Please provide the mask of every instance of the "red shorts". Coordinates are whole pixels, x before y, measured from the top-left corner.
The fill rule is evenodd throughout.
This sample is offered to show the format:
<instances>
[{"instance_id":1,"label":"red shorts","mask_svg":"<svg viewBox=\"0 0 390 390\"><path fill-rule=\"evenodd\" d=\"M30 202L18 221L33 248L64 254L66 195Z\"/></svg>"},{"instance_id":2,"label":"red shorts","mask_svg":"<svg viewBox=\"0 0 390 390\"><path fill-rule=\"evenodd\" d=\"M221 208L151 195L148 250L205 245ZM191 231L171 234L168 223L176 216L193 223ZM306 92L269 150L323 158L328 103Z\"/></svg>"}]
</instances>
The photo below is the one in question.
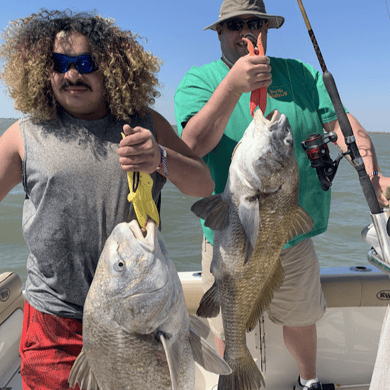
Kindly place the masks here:
<instances>
[{"instance_id":1,"label":"red shorts","mask_svg":"<svg viewBox=\"0 0 390 390\"><path fill-rule=\"evenodd\" d=\"M74 319L58 317L40 312L36 310L26 301L24 308L24 316L20 347L21 363L21 373L24 390L62 390L69 389L68 378L72 365L82 349L82 323ZM77 385L75 389L80 390Z\"/></svg>"}]
</instances>

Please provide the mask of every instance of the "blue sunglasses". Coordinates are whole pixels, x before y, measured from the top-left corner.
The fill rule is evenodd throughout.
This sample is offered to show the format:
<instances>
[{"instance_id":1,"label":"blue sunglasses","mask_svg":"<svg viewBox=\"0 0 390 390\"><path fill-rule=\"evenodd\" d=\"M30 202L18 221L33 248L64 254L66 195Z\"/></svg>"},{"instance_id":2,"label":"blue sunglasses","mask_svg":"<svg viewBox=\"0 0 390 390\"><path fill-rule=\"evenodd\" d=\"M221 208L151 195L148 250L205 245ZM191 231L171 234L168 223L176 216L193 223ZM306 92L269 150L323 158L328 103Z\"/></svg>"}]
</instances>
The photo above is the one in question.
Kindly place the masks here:
<instances>
[{"instance_id":1,"label":"blue sunglasses","mask_svg":"<svg viewBox=\"0 0 390 390\"><path fill-rule=\"evenodd\" d=\"M58 53L52 53L52 59L54 63L54 71L61 73L66 73L69 69L70 64L73 63L80 74L86 74L99 70L95 63L91 55L87 54L74 57L68 56Z\"/></svg>"}]
</instances>

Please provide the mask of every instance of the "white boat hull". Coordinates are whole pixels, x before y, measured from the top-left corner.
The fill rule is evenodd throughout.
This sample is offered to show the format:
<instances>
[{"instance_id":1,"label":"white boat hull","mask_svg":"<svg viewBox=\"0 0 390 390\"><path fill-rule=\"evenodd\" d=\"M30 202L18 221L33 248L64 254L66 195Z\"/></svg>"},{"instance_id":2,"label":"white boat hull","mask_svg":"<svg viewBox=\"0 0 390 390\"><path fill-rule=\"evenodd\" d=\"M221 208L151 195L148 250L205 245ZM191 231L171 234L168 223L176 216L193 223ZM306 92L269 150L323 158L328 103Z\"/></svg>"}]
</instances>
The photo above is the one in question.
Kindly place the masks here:
<instances>
[{"instance_id":1,"label":"white boat hull","mask_svg":"<svg viewBox=\"0 0 390 390\"><path fill-rule=\"evenodd\" d=\"M8 272L0 275L0 390L6 389L9 390L22 389L22 383L19 370L20 368L19 345L22 328L24 297L22 289L22 284L20 278L14 273Z\"/></svg>"}]
</instances>

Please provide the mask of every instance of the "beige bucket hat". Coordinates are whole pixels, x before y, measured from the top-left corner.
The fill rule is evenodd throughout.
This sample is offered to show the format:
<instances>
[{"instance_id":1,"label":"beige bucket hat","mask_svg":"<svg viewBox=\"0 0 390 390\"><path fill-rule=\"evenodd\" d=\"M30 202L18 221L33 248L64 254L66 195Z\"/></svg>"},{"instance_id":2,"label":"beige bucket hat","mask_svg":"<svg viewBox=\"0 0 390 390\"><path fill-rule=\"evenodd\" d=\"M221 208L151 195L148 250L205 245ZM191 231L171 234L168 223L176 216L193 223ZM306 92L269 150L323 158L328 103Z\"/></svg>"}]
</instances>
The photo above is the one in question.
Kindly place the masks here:
<instances>
[{"instance_id":1,"label":"beige bucket hat","mask_svg":"<svg viewBox=\"0 0 390 390\"><path fill-rule=\"evenodd\" d=\"M281 16L270 15L266 13L264 2L263 0L224 0L221 6L219 14L219 20L203 29L204 30L210 29L215 31L217 25L231 18L242 15L252 15L267 19L269 24L269 28L280 28L283 24L285 19Z\"/></svg>"}]
</instances>

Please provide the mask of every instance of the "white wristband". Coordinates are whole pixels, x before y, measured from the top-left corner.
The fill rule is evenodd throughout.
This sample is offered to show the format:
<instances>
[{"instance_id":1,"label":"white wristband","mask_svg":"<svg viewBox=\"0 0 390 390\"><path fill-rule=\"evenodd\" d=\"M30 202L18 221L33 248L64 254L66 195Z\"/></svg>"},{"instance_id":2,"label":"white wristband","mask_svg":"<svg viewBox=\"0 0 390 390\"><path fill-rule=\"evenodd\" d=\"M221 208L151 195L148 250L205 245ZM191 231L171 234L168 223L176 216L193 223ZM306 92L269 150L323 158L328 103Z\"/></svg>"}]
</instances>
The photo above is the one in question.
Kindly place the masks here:
<instances>
[{"instance_id":1,"label":"white wristband","mask_svg":"<svg viewBox=\"0 0 390 390\"><path fill-rule=\"evenodd\" d=\"M168 174L167 168L167 164L166 160L167 154L166 150L160 145L159 145L161 152L161 159L160 163L156 169L157 170L159 170L162 166L163 168L163 170L166 176L170 176Z\"/></svg>"}]
</instances>

